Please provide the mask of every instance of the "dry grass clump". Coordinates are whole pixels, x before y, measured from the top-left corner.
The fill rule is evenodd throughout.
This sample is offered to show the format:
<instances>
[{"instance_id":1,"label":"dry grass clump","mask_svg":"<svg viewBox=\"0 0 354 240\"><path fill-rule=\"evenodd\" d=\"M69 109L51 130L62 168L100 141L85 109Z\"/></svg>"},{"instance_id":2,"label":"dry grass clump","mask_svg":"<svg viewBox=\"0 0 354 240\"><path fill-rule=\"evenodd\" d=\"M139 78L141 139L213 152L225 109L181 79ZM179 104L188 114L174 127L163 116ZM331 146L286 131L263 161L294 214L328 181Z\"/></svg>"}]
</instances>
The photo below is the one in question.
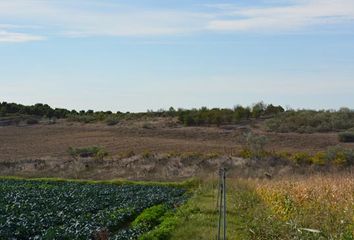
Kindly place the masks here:
<instances>
[{"instance_id":1,"label":"dry grass clump","mask_svg":"<svg viewBox=\"0 0 354 240\"><path fill-rule=\"evenodd\" d=\"M255 190L260 197L279 220L286 222L288 224L293 224L298 230L305 229L312 229L320 231L323 236L333 239L352 239L349 237L354 237L354 179L352 175L342 176L337 175L335 176L315 176L304 178L270 181L258 181L254 183Z\"/></svg>"},{"instance_id":2,"label":"dry grass clump","mask_svg":"<svg viewBox=\"0 0 354 240\"><path fill-rule=\"evenodd\" d=\"M279 239L284 240L354 240L354 175L337 175L296 177L289 176L285 179L273 180L263 180L239 178L227 178L227 239L234 240L244 239L265 240ZM216 209L217 189L217 181L213 178L202 183L196 192L194 197L190 199L187 205L190 211L186 214L187 218L183 220L172 233L172 239L212 239L216 236L218 213Z\"/></svg>"}]
</instances>

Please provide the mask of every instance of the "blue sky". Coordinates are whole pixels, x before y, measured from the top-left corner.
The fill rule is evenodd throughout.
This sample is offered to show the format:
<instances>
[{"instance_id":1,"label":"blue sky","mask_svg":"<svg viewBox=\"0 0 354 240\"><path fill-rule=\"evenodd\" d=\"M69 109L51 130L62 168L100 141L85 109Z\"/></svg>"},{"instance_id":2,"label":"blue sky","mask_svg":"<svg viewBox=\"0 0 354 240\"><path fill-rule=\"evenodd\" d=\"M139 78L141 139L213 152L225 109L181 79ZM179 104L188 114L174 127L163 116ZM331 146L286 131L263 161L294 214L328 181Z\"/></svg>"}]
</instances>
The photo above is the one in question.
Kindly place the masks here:
<instances>
[{"instance_id":1,"label":"blue sky","mask_svg":"<svg viewBox=\"0 0 354 240\"><path fill-rule=\"evenodd\" d=\"M240 0L236 1L160 0L125 0L1 0L0 7L0 101L17 102L25 104L44 102L56 107L80 109L135 111L173 107L232 107L237 104L249 105L261 100L267 102L295 108L338 108L342 106L354 107L354 0Z\"/></svg>"}]
</instances>

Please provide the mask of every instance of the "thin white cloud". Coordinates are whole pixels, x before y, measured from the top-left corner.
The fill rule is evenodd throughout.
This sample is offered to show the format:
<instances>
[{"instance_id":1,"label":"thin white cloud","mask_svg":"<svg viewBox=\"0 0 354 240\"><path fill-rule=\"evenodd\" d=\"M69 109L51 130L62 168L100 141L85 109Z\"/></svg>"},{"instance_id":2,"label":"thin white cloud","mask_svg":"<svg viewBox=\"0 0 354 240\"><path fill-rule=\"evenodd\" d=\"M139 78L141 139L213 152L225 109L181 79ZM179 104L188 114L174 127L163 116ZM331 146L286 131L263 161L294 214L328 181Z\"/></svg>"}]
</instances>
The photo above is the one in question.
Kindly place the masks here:
<instances>
[{"instance_id":1,"label":"thin white cloud","mask_svg":"<svg viewBox=\"0 0 354 240\"><path fill-rule=\"evenodd\" d=\"M201 20L206 17L199 14L185 13L181 13L170 11L163 12L147 11L148 12L140 11L138 12L121 12L116 14L98 13L81 13L80 17L72 17L70 22L71 26L68 31L67 29L64 34L75 36L107 35L110 36L135 36L158 35L168 35L194 32L202 29L205 22Z\"/></svg>"},{"instance_id":2,"label":"thin white cloud","mask_svg":"<svg viewBox=\"0 0 354 240\"><path fill-rule=\"evenodd\" d=\"M24 42L37 41L43 40L46 38L45 37L34 34L27 33L25 32L21 32L22 30L35 29L39 27L37 26L22 25L8 24L0 24L0 43L5 43L3 42L9 43L13 42L14 43Z\"/></svg>"},{"instance_id":3,"label":"thin white cloud","mask_svg":"<svg viewBox=\"0 0 354 240\"><path fill-rule=\"evenodd\" d=\"M66 0L2 0L0 4L0 21L8 23L15 22L42 26L41 35L53 34L74 37L101 36L154 36L186 34L201 32L214 32L223 31L238 32L243 31L272 32L301 30L311 26L354 23L354 0L285 0L279 5L281 1L275 1L272 5L262 6L241 6L228 3L201 5L199 9L192 8L188 10L163 8L143 5L133 6L126 1L108 2L93 0L89 1L81 0L74 1ZM22 33L13 33L0 25L0 30L3 30L3 39L16 39L15 34L18 38L39 39L38 34Z\"/></svg>"},{"instance_id":4,"label":"thin white cloud","mask_svg":"<svg viewBox=\"0 0 354 240\"><path fill-rule=\"evenodd\" d=\"M33 41L37 41L44 40L45 38L41 36L32 35L23 33L11 32L0 30L0 43L2 42L13 43L26 42Z\"/></svg>"},{"instance_id":5,"label":"thin white cloud","mask_svg":"<svg viewBox=\"0 0 354 240\"><path fill-rule=\"evenodd\" d=\"M226 31L247 31L258 30L262 31L291 30L296 30L316 25L325 25L345 23L349 23L354 21L354 0L299 0L298 1L294 1L289 5L285 6L261 7L238 7L234 5L216 5L215 7L223 10L228 19L216 19L209 22L208 29Z\"/></svg>"},{"instance_id":6,"label":"thin white cloud","mask_svg":"<svg viewBox=\"0 0 354 240\"><path fill-rule=\"evenodd\" d=\"M74 3L66 0L58 1L10 0L12 2L0 2L0 17L35 22L35 24L42 24L56 29L58 33L70 36L135 36L158 35L165 35L189 33L199 31L205 28L206 23L212 16L206 13L184 11L171 9L158 9L142 7L133 7L128 4L123 5L119 4L102 4L96 1L86 1L79 0Z\"/></svg>"}]
</instances>

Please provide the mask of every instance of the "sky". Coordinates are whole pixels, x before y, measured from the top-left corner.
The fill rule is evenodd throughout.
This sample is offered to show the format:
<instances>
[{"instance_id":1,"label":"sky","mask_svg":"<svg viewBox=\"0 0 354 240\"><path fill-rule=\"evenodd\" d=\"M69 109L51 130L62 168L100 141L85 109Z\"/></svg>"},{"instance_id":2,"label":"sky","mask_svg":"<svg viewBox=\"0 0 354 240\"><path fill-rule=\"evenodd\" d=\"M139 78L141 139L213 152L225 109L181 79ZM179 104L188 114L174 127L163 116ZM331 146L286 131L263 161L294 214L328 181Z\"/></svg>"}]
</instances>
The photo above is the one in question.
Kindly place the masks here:
<instances>
[{"instance_id":1,"label":"sky","mask_svg":"<svg viewBox=\"0 0 354 240\"><path fill-rule=\"evenodd\" d=\"M79 110L84 109L138 112L173 107L191 108L196 107L232 107L238 104L249 105L261 101L293 108L336 109L344 106L354 108L354 0L193 0L0 0L0 101L15 102L25 104L46 103L52 106Z\"/></svg>"}]
</instances>

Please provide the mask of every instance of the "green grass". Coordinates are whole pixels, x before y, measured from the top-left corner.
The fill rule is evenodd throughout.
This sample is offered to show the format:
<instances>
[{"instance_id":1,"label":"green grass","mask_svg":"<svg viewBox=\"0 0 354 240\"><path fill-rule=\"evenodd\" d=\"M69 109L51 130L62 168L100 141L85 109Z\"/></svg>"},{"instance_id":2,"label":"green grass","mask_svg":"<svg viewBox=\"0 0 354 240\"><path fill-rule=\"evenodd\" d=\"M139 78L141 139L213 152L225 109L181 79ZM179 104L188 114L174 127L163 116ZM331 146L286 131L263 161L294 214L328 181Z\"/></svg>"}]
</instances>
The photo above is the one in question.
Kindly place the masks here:
<instances>
[{"instance_id":1,"label":"green grass","mask_svg":"<svg viewBox=\"0 0 354 240\"><path fill-rule=\"evenodd\" d=\"M217 226L218 216L216 204L217 192L217 185L215 181L204 182L200 187L195 193L195 194L184 206L179 209L179 215L181 220L181 224L177 226L171 235L171 240L186 239L215 239L217 234ZM227 212L227 221L228 225L227 232L230 240L235 239L234 237L236 233L236 217L237 215L231 204ZM232 194L227 194L227 202L232 204Z\"/></svg>"},{"instance_id":2,"label":"green grass","mask_svg":"<svg viewBox=\"0 0 354 240\"><path fill-rule=\"evenodd\" d=\"M263 240L281 239L285 240L300 239L316 240L322 239L354 240L354 181L349 178L336 176L334 177L306 178L299 181L286 180L278 181L265 181L259 182L255 180L228 180L227 203L227 239L232 240L258 239ZM185 205L179 209L179 222L171 234L171 240L186 239L216 239L218 214L216 210L216 183L211 181L205 183Z\"/></svg>"}]
</instances>

